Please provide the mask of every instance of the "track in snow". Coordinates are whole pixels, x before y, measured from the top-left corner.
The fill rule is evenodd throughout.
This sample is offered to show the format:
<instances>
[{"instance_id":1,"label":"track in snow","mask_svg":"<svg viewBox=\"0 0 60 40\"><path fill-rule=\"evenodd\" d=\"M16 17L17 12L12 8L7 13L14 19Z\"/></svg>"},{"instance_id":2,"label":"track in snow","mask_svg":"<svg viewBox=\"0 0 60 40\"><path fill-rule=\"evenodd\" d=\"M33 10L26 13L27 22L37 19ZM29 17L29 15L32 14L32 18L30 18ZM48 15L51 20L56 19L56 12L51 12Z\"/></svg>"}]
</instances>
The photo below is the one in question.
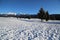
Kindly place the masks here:
<instances>
[{"instance_id":1,"label":"track in snow","mask_svg":"<svg viewBox=\"0 0 60 40\"><path fill-rule=\"evenodd\" d=\"M1 17L0 20L0 40L60 40L60 21L51 21L51 20L47 22L43 21L45 22L40 22L40 19L24 19L10 18L5 18Z\"/></svg>"}]
</instances>

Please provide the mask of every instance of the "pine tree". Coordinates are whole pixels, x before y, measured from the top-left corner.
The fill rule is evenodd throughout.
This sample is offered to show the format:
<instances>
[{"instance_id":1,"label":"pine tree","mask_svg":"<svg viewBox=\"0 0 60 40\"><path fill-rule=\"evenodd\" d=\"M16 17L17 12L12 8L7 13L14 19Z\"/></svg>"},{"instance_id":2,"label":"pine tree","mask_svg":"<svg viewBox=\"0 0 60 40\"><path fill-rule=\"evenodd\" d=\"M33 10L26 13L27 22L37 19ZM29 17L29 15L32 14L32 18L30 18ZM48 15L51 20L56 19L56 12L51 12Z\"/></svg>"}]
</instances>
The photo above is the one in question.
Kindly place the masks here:
<instances>
[{"instance_id":1,"label":"pine tree","mask_svg":"<svg viewBox=\"0 0 60 40\"><path fill-rule=\"evenodd\" d=\"M48 10L45 15L46 22L47 21L49 20L49 15Z\"/></svg>"},{"instance_id":2,"label":"pine tree","mask_svg":"<svg viewBox=\"0 0 60 40\"><path fill-rule=\"evenodd\" d=\"M31 19L31 16L28 16L28 19Z\"/></svg>"},{"instance_id":3,"label":"pine tree","mask_svg":"<svg viewBox=\"0 0 60 40\"><path fill-rule=\"evenodd\" d=\"M45 20L45 12L42 7L39 11L38 16L39 20L40 18L42 22L44 18Z\"/></svg>"}]
</instances>

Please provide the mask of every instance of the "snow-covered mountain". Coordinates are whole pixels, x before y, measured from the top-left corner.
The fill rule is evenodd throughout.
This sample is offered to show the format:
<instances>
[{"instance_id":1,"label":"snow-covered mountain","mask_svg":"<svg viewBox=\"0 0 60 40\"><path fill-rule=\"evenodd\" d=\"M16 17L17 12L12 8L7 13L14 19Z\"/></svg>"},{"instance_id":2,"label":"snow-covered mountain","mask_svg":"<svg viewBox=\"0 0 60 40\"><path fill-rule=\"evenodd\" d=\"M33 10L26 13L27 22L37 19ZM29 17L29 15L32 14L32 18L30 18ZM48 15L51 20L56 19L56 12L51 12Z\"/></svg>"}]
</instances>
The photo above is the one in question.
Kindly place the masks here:
<instances>
[{"instance_id":1,"label":"snow-covered mountain","mask_svg":"<svg viewBox=\"0 0 60 40\"><path fill-rule=\"evenodd\" d=\"M7 18L0 17L0 40L60 40L60 21L55 20L55 21L50 20L47 22L43 21L45 22L40 22L40 19L25 19L17 18L19 19L15 18L9 18L11 17Z\"/></svg>"},{"instance_id":2,"label":"snow-covered mountain","mask_svg":"<svg viewBox=\"0 0 60 40\"><path fill-rule=\"evenodd\" d=\"M9 12L5 14L9 15L16 15L16 13L12 12Z\"/></svg>"},{"instance_id":3,"label":"snow-covered mountain","mask_svg":"<svg viewBox=\"0 0 60 40\"><path fill-rule=\"evenodd\" d=\"M15 17L16 15L17 14L13 12L10 12L6 13L2 13L1 12L0 17Z\"/></svg>"}]
</instances>

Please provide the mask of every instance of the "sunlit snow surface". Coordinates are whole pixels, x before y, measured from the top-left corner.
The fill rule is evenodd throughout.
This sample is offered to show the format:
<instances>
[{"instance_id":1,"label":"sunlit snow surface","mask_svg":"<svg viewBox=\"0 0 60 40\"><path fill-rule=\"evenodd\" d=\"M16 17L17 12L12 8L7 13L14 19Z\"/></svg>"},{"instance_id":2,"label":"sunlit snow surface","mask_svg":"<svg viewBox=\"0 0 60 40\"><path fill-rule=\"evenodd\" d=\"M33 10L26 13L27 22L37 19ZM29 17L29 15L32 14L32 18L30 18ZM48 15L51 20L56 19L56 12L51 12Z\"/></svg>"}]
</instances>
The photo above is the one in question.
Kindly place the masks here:
<instances>
[{"instance_id":1,"label":"sunlit snow surface","mask_svg":"<svg viewBox=\"0 0 60 40\"><path fill-rule=\"evenodd\" d=\"M53 21L50 20L47 22L43 21L45 22L40 22L40 19L25 19L17 18L19 19L15 18L6 18L0 17L0 40L60 40L60 21L55 21L57 20Z\"/></svg>"}]
</instances>

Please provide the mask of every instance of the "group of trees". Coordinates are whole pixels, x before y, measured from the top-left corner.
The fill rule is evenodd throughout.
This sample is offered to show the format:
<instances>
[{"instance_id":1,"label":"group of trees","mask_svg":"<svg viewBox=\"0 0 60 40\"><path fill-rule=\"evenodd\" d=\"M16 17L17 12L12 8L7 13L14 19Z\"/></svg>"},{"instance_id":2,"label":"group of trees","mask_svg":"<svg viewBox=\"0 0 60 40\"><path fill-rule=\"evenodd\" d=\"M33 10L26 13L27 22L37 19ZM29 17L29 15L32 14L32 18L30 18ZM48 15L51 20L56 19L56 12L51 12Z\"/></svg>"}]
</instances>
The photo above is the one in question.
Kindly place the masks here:
<instances>
[{"instance_id":1,"label":"group of trees","mask_svg":"<svg viewBox=\"0 0 60 40\"><path fill-rule=\"evenodd\" d=\"M49 15L48 11L44 11L43 7L42 9L41 7L38 13L37 12L37 17L34 18L38 18L41 19L41 23L42 22L44 18L47 22L49 19ZM26 18L30 19L32 18L32 17L31 15Z\"/></svg>"},{"instance_id":2,"label":"group of trees","mask_svg":"<svg viewBox=\"0 0 60 40\"><path fill-rule=\"evenodd\" d=\"M38 13L37 15L39 19L41 19L42 22L44 18L47 22L49 19L49 14L47 10L46 12L42 9L44 8L41 8Z\"/></svg>"}]
</instances>

